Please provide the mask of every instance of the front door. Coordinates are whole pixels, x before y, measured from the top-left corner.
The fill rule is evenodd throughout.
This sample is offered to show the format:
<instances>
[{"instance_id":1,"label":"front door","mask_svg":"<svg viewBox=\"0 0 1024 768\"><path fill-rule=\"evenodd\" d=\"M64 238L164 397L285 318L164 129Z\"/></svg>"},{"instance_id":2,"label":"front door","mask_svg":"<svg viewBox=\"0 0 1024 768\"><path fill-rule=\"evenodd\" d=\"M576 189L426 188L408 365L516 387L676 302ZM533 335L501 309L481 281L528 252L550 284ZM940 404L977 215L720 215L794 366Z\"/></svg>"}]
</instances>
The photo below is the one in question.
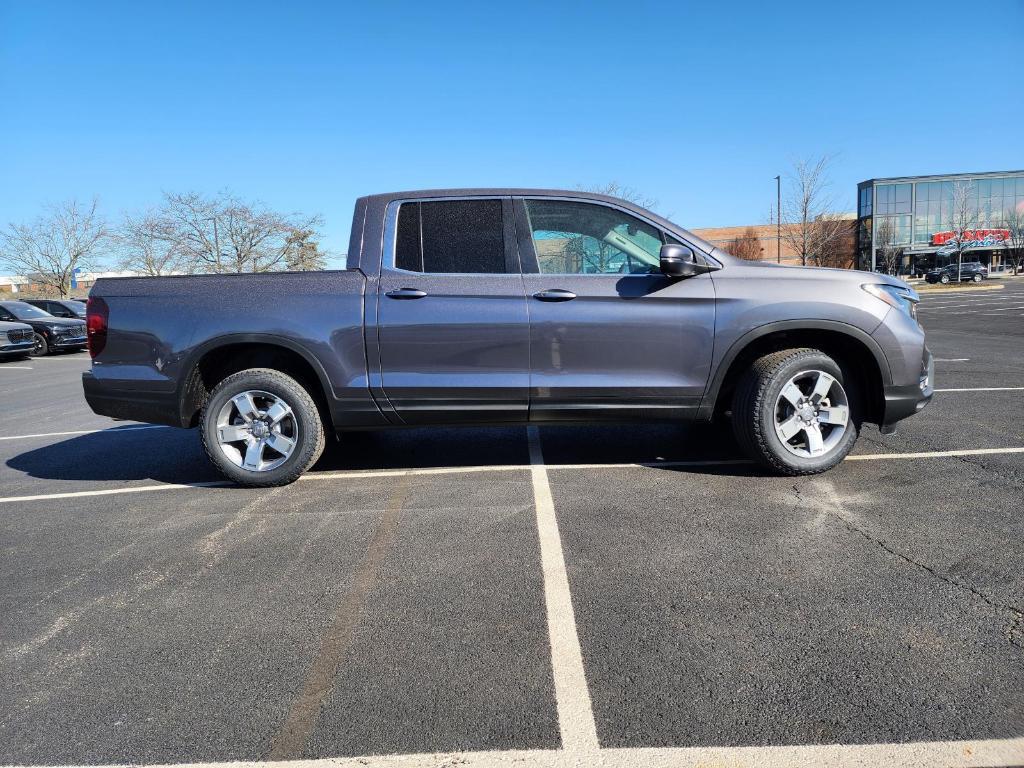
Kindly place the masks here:
<instances>
[{"instance_id":1,"label":"front door","mask_svg":"<svg viewBox=\"0 0 1024 768\"><path fill-rule=\"evenodd\" d=\"M709 377L714 339L715 297L713 280L706 274L687 279L669 279L659 272L661 244L678 241L650 223L620 209L601 203L539 198L515 200L517 227L531 324L530 419L535 421L637 418L685 418L698 408Z\"/></svg>"},{"instance_id":2,"label":"front door","mask_svg":"<svg viewBox=\"0 0 1024 768\"><path fill-rule=\"evenodd\" d=\"M385 402L404 423L521 422L527 419L529 370L529 320L524 289L514 242L511 201L507 198L396 201L389 206L377 300L377 323L381 381Z\"/></svg>"}]
</instances>

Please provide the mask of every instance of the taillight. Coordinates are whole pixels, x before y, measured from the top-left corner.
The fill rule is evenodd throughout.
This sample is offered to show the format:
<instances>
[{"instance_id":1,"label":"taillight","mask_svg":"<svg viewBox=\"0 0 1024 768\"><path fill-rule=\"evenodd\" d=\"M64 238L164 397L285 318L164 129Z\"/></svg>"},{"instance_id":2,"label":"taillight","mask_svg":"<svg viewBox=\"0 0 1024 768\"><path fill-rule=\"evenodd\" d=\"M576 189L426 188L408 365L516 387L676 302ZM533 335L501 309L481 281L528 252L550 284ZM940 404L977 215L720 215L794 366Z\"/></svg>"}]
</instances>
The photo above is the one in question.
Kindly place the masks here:
<instances>
[{"instance_id":1,"label":"taillight","mask_svg":"<svg viewBox=\"0 0 1024 768\"><path fill-rule=\"evenodd\" d=\"M103 350L106 345L109 315L109 308L107 304L102 298L90 297L87 303L86 321L87 329L87 340L88 348L91 358L96 358Z\"/></svg>"}]
</instances>

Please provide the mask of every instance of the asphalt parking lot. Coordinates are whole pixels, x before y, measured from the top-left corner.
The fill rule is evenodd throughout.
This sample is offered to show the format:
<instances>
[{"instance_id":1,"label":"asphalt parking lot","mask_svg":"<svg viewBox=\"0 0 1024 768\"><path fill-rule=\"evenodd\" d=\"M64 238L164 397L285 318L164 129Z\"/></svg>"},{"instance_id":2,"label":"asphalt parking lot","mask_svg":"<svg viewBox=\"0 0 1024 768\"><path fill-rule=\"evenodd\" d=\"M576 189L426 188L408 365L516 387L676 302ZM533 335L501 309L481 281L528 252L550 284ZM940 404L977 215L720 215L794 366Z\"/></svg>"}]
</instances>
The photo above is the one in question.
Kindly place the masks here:
<instances>
[{"instance_id":1,"label":"asphalt parking lot","mask_svg":"<svg viewBox=\"0 0 1024 768\"><path fill-rule=\"evenodd\" d=\"M90 413L80 393L87 354L0 364L0 764L155 764L338 758L323 765L394 765L1009 765L1024 761L1024 278L995 291L926 293L919 312L937 362L933 404L888 437L866 426L853 456L827 475L801 479L770 477L743 461L729 437L714 429L650 426L424 430L358 435L330 449L314 471L291 487L257 491L225 487L208 466L195 432L115 423Z\"/></svg>"}]
</instances>

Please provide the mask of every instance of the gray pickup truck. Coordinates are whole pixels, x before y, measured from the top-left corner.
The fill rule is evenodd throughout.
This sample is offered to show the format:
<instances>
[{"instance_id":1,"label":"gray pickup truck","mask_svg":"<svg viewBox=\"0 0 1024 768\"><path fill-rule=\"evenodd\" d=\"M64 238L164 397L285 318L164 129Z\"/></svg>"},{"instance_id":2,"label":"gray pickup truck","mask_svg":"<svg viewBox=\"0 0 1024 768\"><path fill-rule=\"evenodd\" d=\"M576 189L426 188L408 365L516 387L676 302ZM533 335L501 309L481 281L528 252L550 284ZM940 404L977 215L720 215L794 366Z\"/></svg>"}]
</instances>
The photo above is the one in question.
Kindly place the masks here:
<instances>
[{"instance_id":1,"label":"gray pickup truck","mask_svg":"<svg viewBox=\"0 0 1024 768\"><path fill-rule=\"evenodd\" d=\"M623 200L581 192L511 189L466 189L380 194L357 200L345 271L100 279L91 291L87 317L92 369L84 374L85 397L96 414L199 429L209 458L225 476L245 486L268 486L292 482L318 459L328 434L408 426L730 419L738 442L751 457L780 474L810 474L832 468L850 452L862 422L876 423L884 430L925 406L932 396L933 365L916 315L917 294L899 279L856 271L786 267L736 259L665 219Z\"/></svg>"}]
</instances>

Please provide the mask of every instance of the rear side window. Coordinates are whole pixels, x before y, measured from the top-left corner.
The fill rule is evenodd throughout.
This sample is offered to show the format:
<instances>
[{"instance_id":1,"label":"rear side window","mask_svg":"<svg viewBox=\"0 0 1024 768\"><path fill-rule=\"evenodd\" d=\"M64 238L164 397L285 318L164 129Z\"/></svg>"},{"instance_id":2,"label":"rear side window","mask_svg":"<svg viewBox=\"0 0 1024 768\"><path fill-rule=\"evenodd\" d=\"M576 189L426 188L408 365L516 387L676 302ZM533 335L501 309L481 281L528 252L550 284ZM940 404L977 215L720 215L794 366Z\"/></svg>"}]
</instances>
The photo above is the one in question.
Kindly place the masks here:
<instances>
[{"instance_id":1,"label":"rear side window","mask_svg":"<svg viewBox=\"0 0 1024 768\"><path fill-rule=\"evenodd\" d=\"M403 203L399 209L395 242L395 267L409 271L432 273L506 273L503 225L502 200L462 200Z\"/></svg>"}]
</instances>

